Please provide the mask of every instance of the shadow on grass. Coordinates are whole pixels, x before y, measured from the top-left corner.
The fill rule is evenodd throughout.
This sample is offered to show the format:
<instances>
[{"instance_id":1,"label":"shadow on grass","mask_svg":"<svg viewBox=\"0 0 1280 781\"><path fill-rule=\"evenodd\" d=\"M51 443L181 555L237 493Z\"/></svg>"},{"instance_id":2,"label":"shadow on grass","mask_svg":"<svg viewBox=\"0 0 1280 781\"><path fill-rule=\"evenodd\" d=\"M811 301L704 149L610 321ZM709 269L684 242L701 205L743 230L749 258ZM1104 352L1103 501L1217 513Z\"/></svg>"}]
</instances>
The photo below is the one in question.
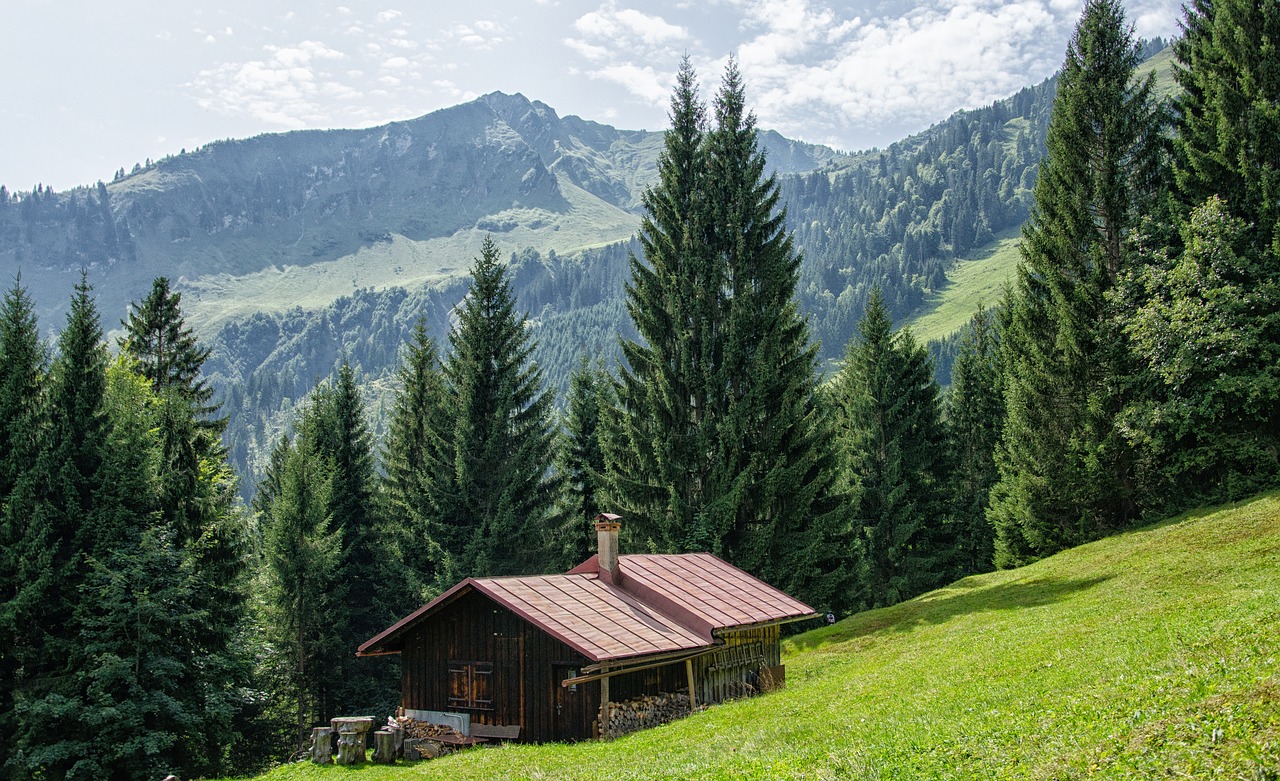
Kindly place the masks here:
<instances>
[{"instance_id":1,"label":"shadow on grass","mask_svg":"<svg viewBox=\"0 0 1280 781\"><path fill-rule=\"evenodd\" d=\"M1026 609L1056 603L1110 580L1112 574L1086 578L1065 578L1047 577L969 588L962 585L964 581L904 603L855 615L833 626L793 638L789 641L796 650L809 650L886 631L909 632L919 626L940 624L962 615L994 611Z\"/></svg>"}]
</instances>

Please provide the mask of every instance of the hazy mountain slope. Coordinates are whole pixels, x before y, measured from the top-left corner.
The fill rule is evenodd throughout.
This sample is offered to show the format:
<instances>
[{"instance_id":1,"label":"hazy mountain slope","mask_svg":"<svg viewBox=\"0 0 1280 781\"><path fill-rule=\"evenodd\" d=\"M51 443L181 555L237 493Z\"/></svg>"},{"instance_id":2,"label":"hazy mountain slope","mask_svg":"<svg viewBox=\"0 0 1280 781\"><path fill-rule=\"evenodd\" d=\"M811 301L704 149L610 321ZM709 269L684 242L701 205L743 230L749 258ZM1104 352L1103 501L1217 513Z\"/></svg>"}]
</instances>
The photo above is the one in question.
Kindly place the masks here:
<instances>
[{"instance_id":1,"label":"hazy mountain slope","mask_svg":"<svg viewBox=\"0 0 1280 781\"><path fill-rule=\"evenodd\" d=\"M640 194L652 180L663 134L623 130L569 116L519 95L491 94L467 104L375 129L293 133L221 142L153 164L109 185L0 198L0 270L11 276L18 268L37 299L43 329L57 329L78 269L88 267L106 325L113 326L157 274L169 275L184 294L184 309L215 351L209 370L231 404L228 438L249 492L263 459L298 401L344 357L359 366L372 399L388 387L406 327L422 315L443 349L451 309L466 291L461 281L487 232L512 259L520 305L528 312L548 382L559 390L581 354L612 360L628 321L623 303L630 239L638 222ZM912 320L940 339L998 284L999 265L959 260L981 256L1025 220L1055 86L1052 79L984 108L961 112L886 149L846 155L762 131L759 137L779 180L802 265L797 297L828 362L840 358L873 287L883 290L898 324ZM1153 72L1167 80L1168 56L1154 46ZM948 375L946 341L937 350L940 376Z\"/></svg>"},{"instance_id":2,"label":"hazy mountain slope","mask_svg":"<svg viewBox=\"0 0 1280 781\"><path fill-rule=\"evenodd\" d=\"M640 196L653 177L663 134L620 130L574 117L560 118L550 107L517 95L495 94L407 121L365 130L305 131L223 141L153 163L111 183L59 193L43 191L0 200L0 271L23 273L46 327L59 322L71 284L81 268L89 269L101 310L112 319L159 274L173 278L197 326L207 335L223 322L259 311L283 311L297 304L313 310L359 288L411 287L461 276L484 233L495 233L506 248L566 253L627 239L637 226ZM834 151L765 134L773 163L785 172L806 171L840 158Z\"/></svg>"}]
</instances>

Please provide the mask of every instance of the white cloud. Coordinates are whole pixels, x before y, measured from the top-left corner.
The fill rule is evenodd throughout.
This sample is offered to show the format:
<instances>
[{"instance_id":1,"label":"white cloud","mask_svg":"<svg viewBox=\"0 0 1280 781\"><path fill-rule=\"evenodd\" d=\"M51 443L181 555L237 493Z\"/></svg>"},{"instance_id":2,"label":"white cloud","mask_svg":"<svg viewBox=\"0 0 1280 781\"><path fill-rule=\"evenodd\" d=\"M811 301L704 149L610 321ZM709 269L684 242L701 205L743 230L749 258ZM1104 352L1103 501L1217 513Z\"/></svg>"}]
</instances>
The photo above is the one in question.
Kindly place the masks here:
<instances>
[{"instance_id":1,"label":"white cloud","mask_svg":"<svg viewBox=\"0 0 1280 781\"><path fill-rule=\"evenodd\" d=\"M376 19L380 22L388 22L402 16L402 12L395 10L385 10L380 12L376 15Z\"/></svg>"},{"instance_id":2,"label":"white cloud","mask_svg":"<svg viewBox=\"0 0 1280 781\"><path fill-rule=\"evenodd\" d=\"M876 6L862 6L860 15L847 5L821 0L719 0L719 23L731 29L710 31L724 47L726 31L747 83L748 99L761 124L795 137L833 142L879 132L893 140L961 109L984 105L1050 75L1060 65L1066 42L1084 0L929 0L906 7L904 13L867 14ZM578 17L563 44L582 62L572 67L594 78L618 83L638 101L654 106L666 104L680 56L690 51L705 85L715 85L727 51L720 49L707 56L707 45L691 31L665 19L618 6L616 0ZM1139 0L1150 8L1151 26L1176 0Z\"/></svg>"},{"instance_id":3,"label":"white cloud","mask_svg":"<svg viewBox=\"0 0 1280 781\"><path fill-rule=\"evenodd\" d=\"M564 45L591 64L582 70L591 78L621 85L630 95L644 103L657 106L665 104L673 78L675 65L683 51L695 41L689 30L660 16L652 15L630 8L619 8L615 0L609 0L598 8L580 16L572 23L577 36L561 39Z\"/></svg>"},{"instance_id":4,"label":"white cloud","mask_svg":"<svg viewBox=\"0 0 1280 781\"><path fill-rule=\"evenodd\" d=\"M403 69L409 67L410 61L404 57L397 56L387 59L380 64L383 69Z\"/></svg>"},{"instance_id":5,"label":"white cloud","mask_svg":"<svg viewBox=\"0 0 1280 781\"><path fill-rule=\"evenodd\" d=\"M620 43L637 40L650 46L688 39L689 33L683 27L669 23L659 16L652 16L633 9L618 10L615 3L610 1L596 10L583 15L574 22L574 27L582 36L611 39Z\"/></svg>"},{"instance_id":6,"label":"white cloud","mask_svg":"<svg viewBox=\"0 0 1280 781\"><path fill-rule=\"evenodd\" d=\"M492 50L495 46L506 42L505 30L501 25L488 21L483 21L470 24L457 24L450 28L447 33L448 38L454 43L485 51Z\"/></svg>"},{"instance_id":7,"label":"white cloud","mask_svg":"<svg viewBox=\"0 0 1280 781\"><path fill-rule=\"evenodd\" d=\"M335 81L325 73L317 73L313 66L319 61L345 59L347 55L318 41L306 40L292 46L283 47L267 46L268 58L240 63L229 63L201 72L192 85L201 94L197 102L204 108L231 114L247 114L264 122L286 128L300 128L325 117L324 99L350 100L356 92L353 88Z\"/></svg>"},{"instance_id":8,"label":"white cloud","mask_svg":"<svg viewBox=\"0 0 1280 781\"><path fill-rule=\"evenodd\" d=\"M670 93L671 75L666 73L659 73L649 66L639 66L632 64L620 64L602 68L592 73L593 77L613 82L622 86L632 94L648 102L655 104L665 103Z\"/></svg>"}]
</instances>

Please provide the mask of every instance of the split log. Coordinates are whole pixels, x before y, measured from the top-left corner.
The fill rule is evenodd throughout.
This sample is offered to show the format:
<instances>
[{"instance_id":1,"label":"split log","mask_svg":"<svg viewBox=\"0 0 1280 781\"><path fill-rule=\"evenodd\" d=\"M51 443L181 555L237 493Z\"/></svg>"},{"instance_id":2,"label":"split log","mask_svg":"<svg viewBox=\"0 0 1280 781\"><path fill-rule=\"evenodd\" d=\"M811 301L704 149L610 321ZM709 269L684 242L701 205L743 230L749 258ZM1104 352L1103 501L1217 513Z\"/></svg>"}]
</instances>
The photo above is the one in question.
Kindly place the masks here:
<instances>
[{"instance_id":1,"label":"split log","mask_svg":"<svg viewBox=\"0 0 1280 781\"><path fill-rule=\"evenodd\" d=\"M688 695L684 693L664 693L664 694L644 696L621 702L610 702L602 715L599 733L603 738L613 738L633 732L666 723L689 714L691 710Z\"/></svg>"}]
</instances>

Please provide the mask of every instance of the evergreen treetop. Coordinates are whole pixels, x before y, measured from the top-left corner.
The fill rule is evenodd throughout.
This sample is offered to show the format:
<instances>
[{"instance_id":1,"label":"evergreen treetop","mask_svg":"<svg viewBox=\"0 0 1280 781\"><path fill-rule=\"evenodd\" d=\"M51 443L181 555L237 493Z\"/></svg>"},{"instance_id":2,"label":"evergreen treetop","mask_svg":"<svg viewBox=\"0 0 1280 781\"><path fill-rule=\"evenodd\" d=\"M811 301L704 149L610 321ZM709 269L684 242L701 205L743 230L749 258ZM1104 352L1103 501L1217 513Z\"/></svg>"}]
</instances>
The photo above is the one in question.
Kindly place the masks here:
<instances>
[{"instance_id":1,"label":"evergreen treetop","mask_svg":"<svg viewBox=\"0 0 1280 781\"><path fill-rule=\"evenodd\" d=\"M559 490L558 479L546 470L554 460L555 437L551 417L552 396L543 389L541 370L530 360L532 345L523 317L516 314L514 295L492 238L487 236L472 270L472 284L450 336L451 351L443 366L450 407L455 417L450 453L453 470L440 492L439 542L444 548L453 571L445 578L449 582L469 576L538 572L548 519Z\"/></svg>"},{"instance_id":2,"label":"evergreen treetop","mask_svg":"<svg viewBox=\"0 0 1280 781\"><path fill-rule=\"evenodd\" d=\"M1163 115L1152 99L1152 80L1132 84L1139 53L1117 0L1088 0L1069 46L1048 130L1048 150L1035 187L1035 207L1024 229L1015 292L1008 302L1010 326L1002 341L1008 418L999 454L1000 478L993 493L991 517L997 528L997 561L1012 565L1072 545L1132 521L1140 510L1133 474L1133 454L1114 424L1134 373L1113 293L1137 261L1132 239L1143 215L1155 213L1160 194Z\"/></svg>"}]
</instances>

